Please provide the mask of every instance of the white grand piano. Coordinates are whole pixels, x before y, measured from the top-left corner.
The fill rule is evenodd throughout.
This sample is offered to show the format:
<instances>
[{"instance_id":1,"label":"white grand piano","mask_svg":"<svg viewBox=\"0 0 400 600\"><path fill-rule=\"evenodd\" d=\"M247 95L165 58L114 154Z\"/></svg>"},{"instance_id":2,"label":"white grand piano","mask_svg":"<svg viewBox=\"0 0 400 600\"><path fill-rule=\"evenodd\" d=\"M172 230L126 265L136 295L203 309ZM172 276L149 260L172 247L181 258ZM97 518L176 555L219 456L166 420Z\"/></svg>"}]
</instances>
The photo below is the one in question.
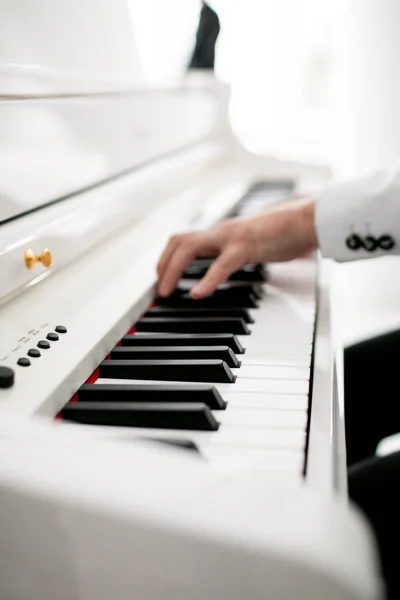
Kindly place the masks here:
<instances>
[{"instance_id":1,"label":"white grand piano","mask_svg":"<svg viewBox=\"0 0 400 600\"><path fill-rule=\"evenodd\" d=\"M15 0L0 8L7 33L0 41L0 594L1 600L169 600L232 599L377 600L382 594L376 551L366 522L347 502L341 363L330 330L329 267L315 256L285 264L247 267L203 304L191 304L184 291L204 265L195 265L172 300L155 303L156 262L168 238L179 231L208 227L231 214L251 214L292 195L320 187L329 175L327 168L250 155L231 133L228 115L229 89L199 72L165 84L149 83L141 70L141 50L132 22L140 29L140 3L111 0L82 0L66 3ZM174 10L189 10L185 1L172 3Z\"/></svg>"}]
</instances>

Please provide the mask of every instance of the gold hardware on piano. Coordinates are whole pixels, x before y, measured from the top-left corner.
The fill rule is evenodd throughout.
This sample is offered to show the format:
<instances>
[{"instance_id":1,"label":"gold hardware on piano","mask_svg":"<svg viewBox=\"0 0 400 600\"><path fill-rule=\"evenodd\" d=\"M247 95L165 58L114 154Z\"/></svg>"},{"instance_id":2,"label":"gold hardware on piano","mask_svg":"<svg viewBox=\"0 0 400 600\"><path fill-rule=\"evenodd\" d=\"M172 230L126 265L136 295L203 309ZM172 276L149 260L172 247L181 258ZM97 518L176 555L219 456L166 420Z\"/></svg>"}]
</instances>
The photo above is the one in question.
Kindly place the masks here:
<instances>
[{"instance_id":1,"label":"gold hardware on piano","mask_svg":"<svg viewBox=\"0 0 400 600\"><path fill-rule=\"evenodd\" d=\"M32 249L27 249L25 253L25 263L28 269L32 269L36 263L41 262L45 268L51 267L52 261L52 256L50 250L46 247L39 255L35 255Z\"/></svg>"}]
</instances>

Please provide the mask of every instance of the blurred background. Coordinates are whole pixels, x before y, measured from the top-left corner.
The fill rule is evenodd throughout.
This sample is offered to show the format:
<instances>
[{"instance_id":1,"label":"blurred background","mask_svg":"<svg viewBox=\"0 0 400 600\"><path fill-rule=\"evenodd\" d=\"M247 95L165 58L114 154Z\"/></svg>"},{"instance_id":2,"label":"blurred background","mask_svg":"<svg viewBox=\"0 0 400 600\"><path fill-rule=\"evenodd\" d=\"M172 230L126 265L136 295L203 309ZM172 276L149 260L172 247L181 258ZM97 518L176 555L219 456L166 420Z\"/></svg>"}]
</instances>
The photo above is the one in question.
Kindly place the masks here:
<instances>
[{"instance_id":1,"label":"blurred background","mask_svg":"<svg viewBox=\"0 0 400 600\"><path fill-rule=\"evenodd\" d=\"M301 159L329 162L336 178L353 177L392 162L400 153L400 126L396 108L400 101L400 79L397 73L397 56L399 52L400 3L396 0L223 0L210 0L209 4L217 11L222 24L216 52L216 75L231 84L233 93L230 112L234 130L244 144L251 150ZM193 19L200 3L195 0L185 0L185 8L180 0L170 0L166 2L129 0L145 73L150 79L159 80L180 70L187 59L186 42L192 38ZM152 22L152 36L145 33ZM181 31L180 35L171 36L171 31Z\"/></svg>"},{"instance_id":2,"label":"blurred background","mask_svg":"<svg viewBox=\"0 0 400 600\"><path fill-rule=\"evenodd\" d=\"M397 63L400 47L400 1L394 0L208 0L220 18L221 30L216 49L215 75L232 86L230 113L233 129L244 145L253 151L303 160L329 163L336 178L353 177L392 162L400 153L400 74ZM52 2L48 0L0 0L0 90L9 88L10 65L28 66L36 77L54 81L53 68L67 77L68 73L77 74L82 81L94 80L97 73L135 83L164 81L180 77L186 69L194 43L201 7L201 0L70 0L66 2Z\"/></svg>"}]
</instances>

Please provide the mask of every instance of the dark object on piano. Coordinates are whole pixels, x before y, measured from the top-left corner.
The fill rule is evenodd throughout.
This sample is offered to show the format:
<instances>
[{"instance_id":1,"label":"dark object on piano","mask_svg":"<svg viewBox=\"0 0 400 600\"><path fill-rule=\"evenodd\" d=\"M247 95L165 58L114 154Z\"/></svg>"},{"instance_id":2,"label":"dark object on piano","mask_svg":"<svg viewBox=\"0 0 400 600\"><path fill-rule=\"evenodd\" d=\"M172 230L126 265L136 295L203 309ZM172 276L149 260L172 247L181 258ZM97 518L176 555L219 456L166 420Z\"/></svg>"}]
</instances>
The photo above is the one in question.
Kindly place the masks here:
<instances>
[{"instance_id":1,"label":"dark object on piano","mask_svg":"<svg viewBox=\"0 0 400 600\"><path fill-rule=\"evenodd\" d=\"M24 367L29 367L31 364L30 360L26 357L20 357L17 362L18 365Z\"/></svg>"},{"instance_id":2,"label":"dark object on piano","mask_svg":"<svg viewBox=\"0 0 400 600\"><path fill-rule=\"evenodd\" d=\"M398 370L400 362L400 329L364 341L353 345L345 349L344 356L345 419L347 463L350 465L373 456L377 445L383 438L400 432L400 405L398 398L400 391Z\"/></svg>"},{"instance_id":3,"label":"dark object on piano","mask_svg":"<svg viewBox=\"0 0 400 600\"><path fill-rule=\"evenodd\" d=\"M14 383L14 372L11 368L4 366L0 366L0 388L6 389L12 387Z\"/></svg>"},{"instance_id":4,"label":"dark object on piano","mask_svg":"<svg viewBox=\"0 0 400 600\"><path fill-rule=\"evenodd\" d=\"M201 403L165 403L93 402L69 402L62 410L63 419L83 424L125 427L137 427L171 429L180 429L200 431L218 431L219 425L208 406Z\"/></svg>"},{"instance_id":5,"label":"dark object on piano","mask_svg":"<svg viewBox=\"0 0 400 600\"><path fill-rule=\"evenodd\" d=\"M205 2L203 2L196 38L195 46L188 67L189 70L200 69L214 70L215 60L215 48L220 30L220 22L218 16L212 8Z\"/></svg>"},{"instance_id":6,"label":"dark object on piano","mask_svg":"<svg viewBox=\"0 0 400 600\"><path fill-rule=\"evenodd\" d=\"M399 482L400 464L400 452L396 452L387 456L381 457L375 456L356 465L349 470L348 486L350 499L360 508L369 521L373 528L380 552L381 565L386 585L387 600L398 600L400 596L400 583L397 548L400 532L399 506L400 502Z\"/></svg>"}]
</instances>

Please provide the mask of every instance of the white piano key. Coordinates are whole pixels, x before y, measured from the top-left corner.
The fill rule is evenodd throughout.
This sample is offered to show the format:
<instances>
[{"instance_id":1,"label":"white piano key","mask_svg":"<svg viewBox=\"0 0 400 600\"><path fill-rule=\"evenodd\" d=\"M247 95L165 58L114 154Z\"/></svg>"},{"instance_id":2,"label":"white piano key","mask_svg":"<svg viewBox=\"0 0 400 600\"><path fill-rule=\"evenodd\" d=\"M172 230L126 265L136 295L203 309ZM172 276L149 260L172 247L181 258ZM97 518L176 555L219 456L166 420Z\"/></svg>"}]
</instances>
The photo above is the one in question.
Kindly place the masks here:
<instances>
[{"instance_id":1,"label":"white piano key","mask_svg":"<svg viewBox=\"0 0 400 600\"><path fill-rule=\"evenodd\" d=\"M300 395L308 394L309 388L309 381L293 380L265 379L242 379L238 378L234 384L215 384L222 395L226 392L237 393L250 392L259 393L263 393L302 394Z\"/></svg>"},{"instance_id":2,"label":"white piano key","mask_svg":"<svg viewBox=\"0 0 400 600\"><path fill-rule=\"evenodd\" d=\"M238 355L238 357L241 362L242 366L252 365L279 366L288 366L309 367L311 363L311 354L307 355L282 353L246 353L243 355Z\"/></svg>"},{"instance_id":3,"label":"white piano key","mask_svg":"<svg viewBox=\"0 0 400 600\"><path fill-rule=\"evenodd\" d=\"M271 379L294 380L309 380L310 373L310 369L306 367L277 366L263 365L244 365L239 368L231 368L231 370L238 379Z\"/></svg>"},{"instance_id":4,"label":"white piano key","mask_svg":"<svg viewBox=\"0 0 400 600\"><path fill-rule=\"evenodd\" d=\"M306 431L284 429L282 428L270 428L272 429L253 427L240 427L225 425L221 425L218 431L214 433L204 432L191 432L196 435L190 437L193 441L201 446L204 443L209 446L230 445L244 445L257 447L274 448L301 450L305 449Z\"/></svg>"},{"instance_id":5,"label":"white piano key","mask_svg":"<svg viewBox=\"0 0 400 600\"><path fill-rule=\"evenodd\" d=\"M296 473L301 476L304 464L304 454L301 450L294 451L253 448L244 447L229 447L228 449L221 447L204 448L202 454L206 459L212 462L213 466L221 467L225 471L233 472L243 470L255 470Z\"/></svg>"},{"instance_id":6,"label":"white piano key","mask_svg":"<svg viewBox=\"0 0 400 600\"><path fill-rule=\"evenodd\" d=\"M212 411L215 417L222 425L232 425L240 427L262 427L271 428L275 427L282 428L289 428L299 430L305 432L307 425L307 413L304 411L291 411L277 410L242 408L235 406L228 405L227 409L223 411Z\"/></svg>"},{"instance_id":7,"label":"white piano key","mask_svg":"<svg viewBox=\"0 0 400 600\"><path fill-rule=\"evenodd\" d=\"M198 446L201 451L216 447L237 447L283 449L283 450L304 452L306 440L306 432L301 430L295 430L284 428L240 427L222 424L217 431L213 432L144 428L101 426L89 426L90 428L98 431L98 436L104 438L129 440L138 437L154 438L175 440L180 439L190 440Z\"/></svg>"},{"instance_id":8,"label":"white piano key","mask_svg":"<svg viewBox=\"0 0 400 600\"><path fill-rule=\"evenodd\" d=\"M266 332L258 332L260 333L254 332L250 335L236 335L239 341L248 354L263 354L276 353L298 355L306 358L311 356L312 350L312 335L308 341L283 340L277 335L271 336Z\"/></svg>"},{"instance_id":9,"label":"white piano key","mask_svg":"<svg viewBox=\"0 0 400 600\"><path fill-rule=\"evenodd\" d=\"M219 390L223 397L225 393L245 393L249 392L270 394L296 394L303 395L308 394L309 385L308 381L293 380L263 379L244 379L237 379L235 383L229 384L222 383L204 382L214 386ZM96 382L96 384L106 383L124 385L140 384L147 385L157 384L166 385L187 385L187 382L156 381L152 380L117 379L113 378L108 379L100 378Z\"/></svg>"},{"instance_id":10,"label":"white piano key","mask_svg":"<svg viewBox=\"0 0 400 600\"><path fill-rule=\"evenodd\" d=\"M289 324L296 332L309 331L313 327L316 310L316 304L314 299L304 304L304 302L299 304L296 300L289 299L288 301L279 297L272 296L267 292L263 298L259 302L259 308L248 308L249 315L253 318L256 324L258 323L264 326L276 326L275 319L287 318ZM284 328L287 333L291 332L291 328ZM254 323L250 326L254 327Z\"/></svg>"},{"instance_id":11,"label":"white piano key","mask_svg":"<svg viewBox=\"0 0 400 600\"><path fill-rule=\"evenodd\" d=\"M276 343L278 340L280 344L305 343L311 343L313 335L316 307L313 299L305 308L303 302L299 303L292 299L286 300L280 297L266 295L261 301L260 307L249 311L254 320L254 324L249 325L250 332L249 341L246 345L249 349L255 344L255 340L260 337L264 345L264 352L270 351L276 351ZM290 353L290 346L288 349Z\"/></svg>"},{"instance_id":12,"label":"white piano key","mask_svg":"<svg viewBox=\"0 0 400 600\"><path fill-rule=\"evenodd\" d=\"M257 444L227 443L229 444L209 443L209 435L190 431L174 431L154 429L129 429L100 426L77 425L84 428L93 436L100 439L128 441L134 442L139 438L169 439L174 440L178 439L189 440L196 444L202 457L208 461L215 468L220 468L225 472L232 473L243 470L248 471L254 470L279 472L296 474L301 478L304 464L304 447L301 443L297 448L285 448Z\"/></svg>"},{"instance_id":13,"label":"white piano key","mask_svg":"<svg viewBox=\"0 0 400 600\"><path fill-rule=\"evenodd\" d=\"M307 395L293 394L294 395L276 394L240 393L234 393L226 392L224 394L224 398L228 403L228 407L247 408L258 408L278 410L297 411L307 411L309 401Z\"/></svg>"}]
</instances>

